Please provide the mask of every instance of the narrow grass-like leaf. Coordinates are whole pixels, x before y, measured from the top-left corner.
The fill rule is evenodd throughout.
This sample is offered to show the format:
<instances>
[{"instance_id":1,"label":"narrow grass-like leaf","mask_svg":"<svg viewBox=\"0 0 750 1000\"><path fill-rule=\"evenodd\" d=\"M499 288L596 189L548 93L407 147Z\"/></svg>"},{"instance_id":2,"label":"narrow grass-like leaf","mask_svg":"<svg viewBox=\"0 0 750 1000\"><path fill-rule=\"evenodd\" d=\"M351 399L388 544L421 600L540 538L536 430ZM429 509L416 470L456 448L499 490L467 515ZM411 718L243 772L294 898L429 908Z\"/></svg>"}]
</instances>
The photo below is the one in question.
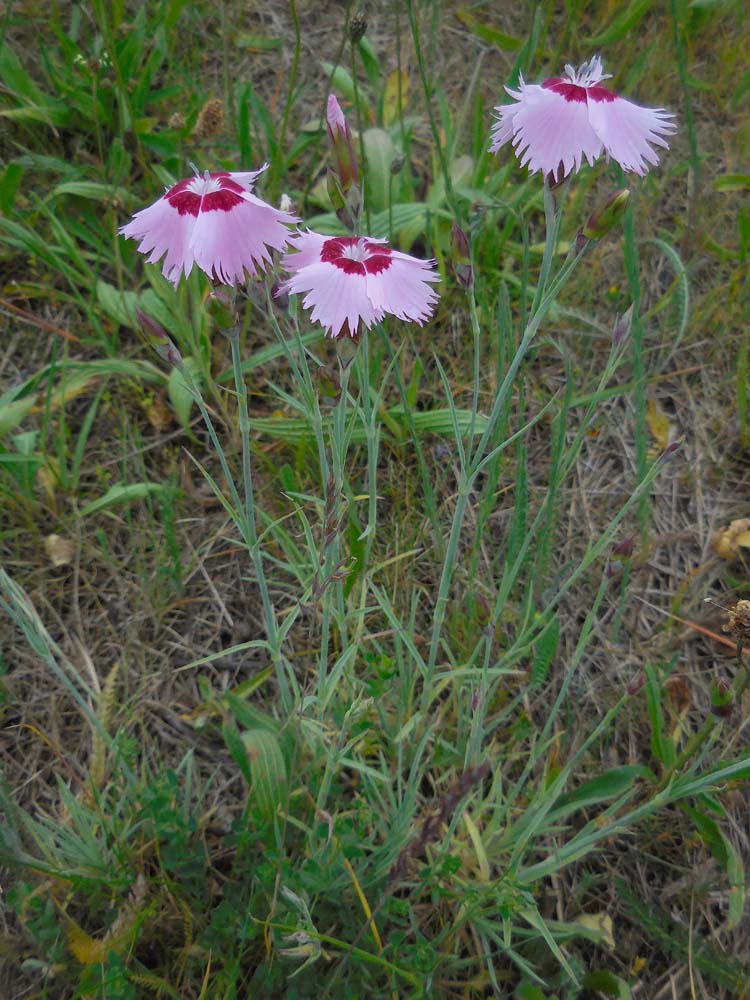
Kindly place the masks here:
<instances>
[{"instance_id":1,"label":"narrow grass-like leaf","mask_svg":"<svg viewBox=\"0 0 750 1000\"><path fill-rule=\"evenodd\" d=\"M165 493L173 488L163 483L148 482L121 483L112 487L101 497L91 502L82 508L80 512L84 517L99 511L115 506L132 503L153 494Z\"/></svg>"},{"instance_id":2,"label":"narrow grass-like leaf","mask_svg":"<svg viewBox=\"0 0 750 1000\"><path fill-rule=\"evenodd\" d=\"M595 47L610 45L622 38L639 24L654 5L654 0L634 0L626 9L617 14L609 26L599 33L586 39L586 44Z\"/></svg>"},{"instance_id":3,"label":"narrow grass-like leaf","mask_svg":"<svg viewBox=\"0 0 750 1000\"><path fill-rule=\"evenodd\" d=\"M531 666L530 676L532 689L539 687L544 683L550 666L554 659L559 642L560 634L560 626L558 617L555 614L534 645L534 656Z\"/></svg>"}]
</instances>

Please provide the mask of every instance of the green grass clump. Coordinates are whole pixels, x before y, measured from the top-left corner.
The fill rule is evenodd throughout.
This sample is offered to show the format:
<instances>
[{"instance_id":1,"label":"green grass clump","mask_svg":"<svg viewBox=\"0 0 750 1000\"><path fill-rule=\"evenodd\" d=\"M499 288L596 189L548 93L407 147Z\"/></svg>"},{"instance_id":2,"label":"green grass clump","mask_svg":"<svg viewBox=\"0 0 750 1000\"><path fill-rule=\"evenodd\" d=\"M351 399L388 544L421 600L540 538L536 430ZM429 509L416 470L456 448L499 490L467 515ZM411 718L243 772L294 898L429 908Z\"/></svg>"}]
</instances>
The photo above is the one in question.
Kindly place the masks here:
<instances>
[{"instance_id":1,"label":"green grass clump","mask_svg":"<svg viewBox=\"0 0 750 1000\"><path fill-rule=\"evenodd\" d=\"M399 2L364 11L291 2L261 11L164 0L147 4L53 4L41 28L20 6L6 12L0 30L0 306L8 334L0 365L0 705L4 737L1 832L3 995L53 997L512 996L529 1000L607 995L747 996L748 755L743 736L748 676L742 650L750 632L746 549L748 212L742 204L748 78L737 39L747 35L741 4L538 4L509 13L488 5ZM263 282L250 283L236 333L221 333L202 273L172 287L117 229L191 168L254 169L268 161L262 195L275 204L284 192L311 229L346 233L329 199L325 97L333 90L346 107L363 173L363 227L408 252L438 260L441 298L432 322L420 328L389 320L364 333L356 350L324 339L298 302L281 312ZM540 79L601 52L620 92L677 111L680 128L658 168L635 180L610 163L586 168L555 190L519 168L511 152L487 154L490 115L507 81ZM632 189L622 224L582 247L578 231L614 191ZM144 341L143 312L169 335L176 353L160 361ZM468 234L474 283L454 267L453 223Z\"/></svg>"}]
</instances>

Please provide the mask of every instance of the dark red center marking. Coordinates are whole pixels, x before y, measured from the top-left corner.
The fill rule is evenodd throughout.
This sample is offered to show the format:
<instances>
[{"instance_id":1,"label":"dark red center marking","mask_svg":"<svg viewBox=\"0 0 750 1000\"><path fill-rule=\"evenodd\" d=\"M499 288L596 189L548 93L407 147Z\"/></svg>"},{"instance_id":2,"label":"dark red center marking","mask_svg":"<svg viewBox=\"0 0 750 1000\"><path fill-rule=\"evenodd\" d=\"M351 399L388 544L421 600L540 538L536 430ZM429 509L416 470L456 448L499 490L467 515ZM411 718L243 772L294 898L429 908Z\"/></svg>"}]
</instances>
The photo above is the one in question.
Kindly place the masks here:
<instances>
[{"instance_id":1,"label":"dark red center marking","mask_svg":"<svg viewBox=\"0 0 750 1000\"><path fill-rule=\"evenodd\" d=\"M227 173L223 172L210 173L211 180L219 180L220 189L202 196L189 188L195 179L183 180L168 191L165 196L170 205L176 209L179 215L189 214L195 217L201 212L214 211L230 211L243 201L242 193L244 189L231 179Z\"/></svg>"},{"instance_id":2,"label":"dark red center marking","mask_svg":"<svg viewBox=\"0 0 750 1000\"><path fill-rule=\"evenodd\" d=\"M618 96L603 86L598 84L588 87L579 86L563 78L552 78L541 83L543 88L549 89L563 97L568 102L578 102L585 103L588 99L597 102L613 102Z\"/></svg>"},{"instance_id":3,"label":"dark red center marking","mask_svg":"<svg viewBox=\"0 0 750 1000\"><path fill-rule=\"evenodd\" d=\"M337 237L326 240L322 247L320 257L321 261L333 264L348 274L377 274L387 269L391 264L391 249L383 244L373 243L369 241L364 241L364 248L367 253L373 255L362 261L356 260L344 255L346 250L359 244L359 237Z\"/></svg>"}]
</instances>

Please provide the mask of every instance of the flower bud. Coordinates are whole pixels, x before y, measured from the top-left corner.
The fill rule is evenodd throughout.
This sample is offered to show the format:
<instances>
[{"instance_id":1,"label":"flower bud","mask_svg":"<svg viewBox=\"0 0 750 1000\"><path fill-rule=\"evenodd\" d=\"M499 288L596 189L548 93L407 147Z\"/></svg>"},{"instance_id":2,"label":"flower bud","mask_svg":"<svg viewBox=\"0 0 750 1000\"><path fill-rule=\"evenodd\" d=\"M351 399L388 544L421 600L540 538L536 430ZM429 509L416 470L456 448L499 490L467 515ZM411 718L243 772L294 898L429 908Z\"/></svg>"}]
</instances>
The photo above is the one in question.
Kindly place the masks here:
<instances>
[{"instance_id":1,"label":"flower bud","mask_svg":"<svg viewBox=\"0 0 750 1000\"><path fill-rule=\"evenodd\" d=\"M334 152L341 189L345 195L353 183L358 182L358 172L356 156L350 129L337 99L334 94L329 94L327 108L327 128Z\"/></svg>"},{"instance_id":2,"label":"flower bud","mask_svg":"<svg viewBox=\"0 0 750 1000\"><path fill-rule=\"evenodd\" d=\"M343 328L348 331L348 336L343 335L336 338L335 343L336 350L339 362L342 368L348 368L356 356L359 345L361 330L361 324L358 323L355 331L353 332L347 327Z\"/></svg>"},{"instance_id":3,"label":"flower bud","mask_svg":"<svg viewBox=\"0 0 750 1000\"><path fill-rule=\"evenodd\" d=\"M289 293L286 287L285 283L277 281L273 285L271 291L271 297L276 306L283 311L287 311L289 306Z\"/></svg>"},{"instance_id":4,"label":"flower bud","mask_svg":"<svg viewBox=\"0 0 750 1000\"><path fill-rule=\"evenodd\" d=\"M612 555L624 558L630 558L633 554L635 544L635 540L633 536L628 536L612 547Z\"/></svg>"},{"instance_id":5,"label":"flower bud","mask_svg":"<svg viewBox=\"0 0 750 1000\"><path fill-rule=\"evenodd\" d=\"M222 286L212 290L206 302L206 311L219 329L224 333L232 332L238 325L239 319L235 306L235 296L234 289Z\"/></svg>"},{"instance_id":6,"label":"flower bud","mask_svg":"<svg viewBox=\"0 0 750 1000\"><path fill-rule=\"evenodd\" d=\"M317 376L318 391L321 399L333 405L339 402L341 395L341 389L340 380L337 372L333 368L322 365L318 367L316 374Z\"/></svg>"},{"instance_id":7,"label":"flower bud","mask_svg":"<svg viewBox=\"0 0 750 1000\"><path fill-rule=\"evenodd\" d=\"M406 160L404 153L398 153L393 159L390 166L390 174L394 176L398 175L404 167Z\"/></svg>"},{"instance_id":8,"label":"flower bud","mask_svg":"<svg viewBox=\"0 0 750 1000\"><path fill-rule=\"evenodd\" d=\"M631 696L635 695L645 686L647 679L645 671L641 670L629 681L627 688L627 694Z\"/></svg>"},{"instance_id":9,"label":"flower bud","mask_svg":"<svg viewBox=\"0 0 750 1000\"><path fill-rule=\"evenodd\" d=\"M345 207L345 197L338 176L332 169L328 168L326 176L326 184L327 190L332 207L337 214Z\"/></svg>"},{"instance_id":10,"label":"flower bud","mask_svg":"<svg viewBox=\"0 0 750 1000\"><path fill-rule=\"evenodd\" d=\"M730 685L723 679L719 679L711 682L711 712L719 718L726 718L731 715L733 708L733 693Z\"/></svg>"},{"instance_id":11,"label":"flower bud","mask_svg":"<svg viewBox=\"0 0 750 1000\"><path fill-rule=\"evenodd\" d=\"M618 347L627 339L630 334L632 326L634 304L632 304L622 315L617 317L612 332L612 343L613 347Z\"/></svg>"},{"instance_id":12,"label":"flower bud","mask_svg":"<svg viewBox=\"0 0 750 1000\"><path fill-rule=\"evenodd\" d=\"M184 362L180 352L163 327L152 317L141 310L136 309L136 318L146 341L154 348L161 359L176 368Z\"/></svg>"},{"instance_id":13,"label":"flower bud","mask_svg":"<svg viewBox=\"0 0 750 1000\"><path fill-rule=\"evenodd\" d=\"M471 247L467 236L463 229L454 222L451 229L451 247L453 267L458 283L465 288L472 288L475 280L471 258Z\"/></svg>"},{"instance_id":14,"label":"flower bud","mask_svg":"<svg viewBox=\"0 0 750 1000\"><path fill-rule=\"evenodd\" d=\"M621 219L627 207L630 197L630 189L620 189L611 196L603 206L591 215L581 231L585 239L599 239L608 233Z\"/></svg>"}]
</instances>

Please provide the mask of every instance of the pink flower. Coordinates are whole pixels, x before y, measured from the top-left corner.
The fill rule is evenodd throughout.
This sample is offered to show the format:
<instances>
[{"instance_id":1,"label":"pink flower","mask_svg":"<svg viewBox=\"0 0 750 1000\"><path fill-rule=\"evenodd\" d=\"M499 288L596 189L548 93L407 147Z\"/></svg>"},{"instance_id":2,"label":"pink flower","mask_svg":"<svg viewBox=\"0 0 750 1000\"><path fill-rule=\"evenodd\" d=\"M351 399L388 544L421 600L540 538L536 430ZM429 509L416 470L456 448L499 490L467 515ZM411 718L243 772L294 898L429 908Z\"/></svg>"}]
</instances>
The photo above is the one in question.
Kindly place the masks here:
<instances>
[{"instance_id":1,"label":"pink flower","mask_svg":"<svg viewBox=\"0 0 750 1000\"><path fill-rule=\"evenodd\" d=\"M291 293L306 293L302 306L311 310L311 319L324 327L328 336L339 337L346 327L350 336L357 337L360 322L369 327L389 313L401 319L422 324L430 317L438 297L431 284L439 281L434 260L424 261L390 248L385 240L362 237L330 237L309 231L293 236L295 252L286 254L281 265L292 275L282 286L282 290Z\"/></svg>"},{"instance_id":2,"label":"pink flower","mask_svg":"<svg viewBox=\"0 0 750 1000\"><path fill-rule=\"evenodd\" d=\"M517 103L496 107L497 121L492 127L490 152L496 152L510 140L522 165L528 164L531 173L539 170L560 180L574 169L579 171L584 155L591 166L603 151L617 161L624 170L643 175L651 164L659 163L654 146L669 148L664 136L675 131L674 116L663 109L643 108L620 97L600 84L611 75L604 74L601 59L597 55L577 70L566 64L566 78L554 77L538 85L525 83L521 76L518 90L505 89Z\"/></svg>"},{"instance_id":3,"label":"pink flower","mask_svg":"<svg viewBox=\"0 0 750 1000\"><path fill-rule=\"evenodd\" d=\"M251 193L257 177L266 169L265 164L260 170L249 172L208 172L179 182L152 205L136 213L132 221L119 230L123 236L140 240L138 251L149 254L148 262L153 263L165 256L161 273L176 285L183 273L188 276L194 263L213 279L228 284L243 282L246 274L252 278L271 261L270 250L284 250L291 236L286 226L300 221L292 214L275 209Z\"/></svg>"}]
</instances>

